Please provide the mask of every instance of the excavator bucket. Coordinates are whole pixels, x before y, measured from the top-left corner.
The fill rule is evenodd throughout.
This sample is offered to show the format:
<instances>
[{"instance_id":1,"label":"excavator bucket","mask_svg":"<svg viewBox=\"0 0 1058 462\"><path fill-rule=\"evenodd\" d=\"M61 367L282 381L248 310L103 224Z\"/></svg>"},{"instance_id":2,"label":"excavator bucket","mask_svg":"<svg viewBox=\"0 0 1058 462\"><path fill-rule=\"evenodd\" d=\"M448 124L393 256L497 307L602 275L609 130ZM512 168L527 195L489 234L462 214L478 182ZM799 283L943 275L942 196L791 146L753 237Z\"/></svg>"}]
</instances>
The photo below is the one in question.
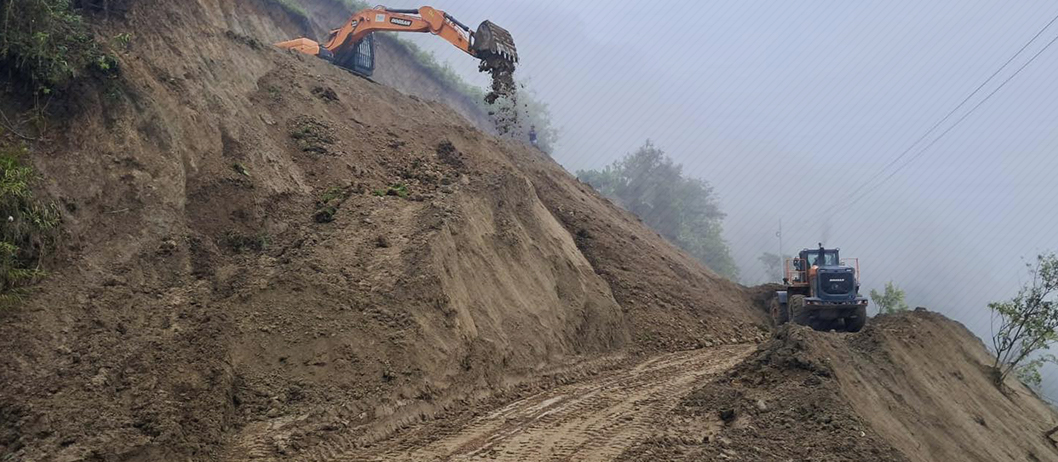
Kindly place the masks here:
<instances>
[{"instance_id":1,"label":"excavator bucket","mask_svg":"<svg viewBox=\"0 0 1058 462\"><path fill-rule=\"evenodd\" d=\"M494 104L499 98L507 98L514 99L516 90L513 74L518 58L511 33L489 21L484 21L473 35L473 39L470 47L474 55L480 59L479 71L489 73L492 78L491 90L486 94L485 101L489 104Z\"/></svg>"},{"instance_id":2,"label":"excavator bucket","mask_svg":"<svg viewBox=\"0 0 1058 462\"><path fill-rule=\"evenodd\" d=\"M519 60L512 36L509 31L491 22L486 20L478 28L473 37L474 41L471 46L477 57L494 65L506 64L512 69Z\"/></svg>"}]
</instances>

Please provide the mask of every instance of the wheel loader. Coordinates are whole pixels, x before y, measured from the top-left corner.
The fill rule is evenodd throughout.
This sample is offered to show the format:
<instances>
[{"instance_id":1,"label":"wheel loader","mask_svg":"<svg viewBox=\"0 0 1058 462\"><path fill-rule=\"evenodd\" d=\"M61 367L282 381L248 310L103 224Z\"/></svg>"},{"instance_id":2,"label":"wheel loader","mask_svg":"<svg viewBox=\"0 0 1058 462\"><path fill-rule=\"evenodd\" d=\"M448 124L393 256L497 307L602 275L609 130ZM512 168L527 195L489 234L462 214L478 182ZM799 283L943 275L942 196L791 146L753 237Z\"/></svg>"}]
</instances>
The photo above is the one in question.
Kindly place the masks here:
<instances>
[{"instance_id":1,"label":"wheel loader","mask_svg":"<svg viewBox=\"0 0 1058 462\"><path fill-rule=\"evenodd\" d=\"M491 73L513 73L518 57L511 33L489 21L485 21L474 31L447 13L428 6L412 9L393 9L380 6L355 12L340 28L332 30L325 45L305 37L277 43L277 47L293 50L322 58L362 76L370 77L375 69L373 33L382 31L431 33L440 37L470 55L481 60L479 70Z\"/></svg>"},{"instance_id":2,"label":"wheel loader","mask_svg":"<svg viewBox=\"0 0 1058 462\"><path fill-rule=\"evenodd\" d=\"M826 249L820 242L819 249L803 249L796 258L787 259L785 263L784 290L778 291L771 305L771 314L776 326L789 322L809 326L817 330L836 330L850 332L859 332L867 321L867 299L859 294L859 267L857 259L841 260L838 249Z\"/></svg>"}]
</instances>

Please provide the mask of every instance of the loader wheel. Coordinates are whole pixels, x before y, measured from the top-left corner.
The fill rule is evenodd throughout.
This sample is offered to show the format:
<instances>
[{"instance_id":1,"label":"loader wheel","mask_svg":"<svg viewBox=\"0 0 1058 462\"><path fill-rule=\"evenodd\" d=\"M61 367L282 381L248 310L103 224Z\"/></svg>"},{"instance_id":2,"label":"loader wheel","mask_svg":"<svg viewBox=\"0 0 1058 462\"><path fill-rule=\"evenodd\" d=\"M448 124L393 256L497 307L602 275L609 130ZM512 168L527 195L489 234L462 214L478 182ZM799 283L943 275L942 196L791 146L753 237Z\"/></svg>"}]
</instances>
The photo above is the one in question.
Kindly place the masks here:
<instances>
[{"instance_id":1,"label":"loader wheel","mask_svg":"<svg viewBox=\"0 0 1058 462\"><path fill-rule=\"evenodd\" d=\"M861 305L853 310L853 316L844 317L845 329L848 332L858 332L862 330L866 322L867 318L866 307Z\"/></svg>"},{"instance_id":2,"label":"loader wheel","mask_svg":"<svg viewBox=\"0 0 1058 462\"><path fill-rule=\"evenodd\" d=\"M786 323L790 321L788 306L785 304L779 302L778 297L772 299L771 306L771 315L776 327Z\"/></svg>"},{"instance_id":3,"label":"loader wheel","mask_svg":"<svg viewBox=\"0 0 1058 462\"><path fill-rule=\"evenodd\" d=\"M788 316L791 321L799 325L810 325L810 313L805 309L804 295L791 295L788 300Z\"/></svg>"}]
</instances>

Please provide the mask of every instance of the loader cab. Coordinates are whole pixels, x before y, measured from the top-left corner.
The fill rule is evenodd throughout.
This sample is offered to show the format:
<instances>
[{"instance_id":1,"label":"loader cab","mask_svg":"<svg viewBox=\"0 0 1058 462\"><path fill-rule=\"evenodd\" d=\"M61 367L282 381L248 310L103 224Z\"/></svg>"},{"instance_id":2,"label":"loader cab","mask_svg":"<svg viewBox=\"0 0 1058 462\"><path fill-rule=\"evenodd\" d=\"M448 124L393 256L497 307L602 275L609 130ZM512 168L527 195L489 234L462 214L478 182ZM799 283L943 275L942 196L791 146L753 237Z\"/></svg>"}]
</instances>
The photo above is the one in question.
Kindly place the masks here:
<instances>
[{"instance_id":1,"label":"loader cab","mask_svg":"<svg viewBox=\"0 0 1058 462\"><path fill-rule=\"evenodd\" d=\"M354 45L352 53L339 53L344 56L332 56L331 59L333 63L358 75L365 77L369 77L373 74L374 66L375 46L372 33L368 35Z\"/></svg>"},{"instance_id":2,"label":"loader cab","mask_svg":"<svg viewBox=\"0 0 1058 462\"><path fill-rule=\"evenodd\" d=\"M859 285L855 268L844 265L840 258L838 249L826 249L821 246L817 249L805 249L800 252L799 259L805 267L808 296L823 302L840 302L854 300L858 297Z\"/></svg>"},{"instance_id":3,"label":"loader cab","mask_svg":"<svg viewBox=\"0 0 1058 462\"><path fill-rule=\"evenodd\" d=\"M801 251L799 256L799 260L806 263L807 268L811 268L813 266L825 267L834 266L840 266L839 249L822 249L822 257L820 256L821 250L819 249L806 249Z\"/></svg>"}]
</instances>

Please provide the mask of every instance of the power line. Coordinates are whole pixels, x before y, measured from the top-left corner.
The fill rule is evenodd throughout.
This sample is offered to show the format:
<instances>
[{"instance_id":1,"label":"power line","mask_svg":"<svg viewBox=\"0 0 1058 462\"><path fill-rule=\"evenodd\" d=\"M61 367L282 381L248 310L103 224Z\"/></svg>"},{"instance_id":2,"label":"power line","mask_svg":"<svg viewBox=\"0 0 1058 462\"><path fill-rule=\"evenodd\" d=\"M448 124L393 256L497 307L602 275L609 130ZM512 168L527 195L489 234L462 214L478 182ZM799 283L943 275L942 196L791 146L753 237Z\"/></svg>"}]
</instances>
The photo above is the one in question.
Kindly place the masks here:
<instances>
[{"instance_id":1,"label":"power line","mask_svg":"<svg viewBox=\"0 0 1058 462\"><path fill-rule=\"evenodd\" d=\"M859 196L854 198L846 205L838 209L838 212L844 211L856 204L861 199L894 176L907 166L923 155L927 151L961 123L986 102L1030 64L1036 60L1039 56L1058 40L1058 36L1054 36L1056 37L1050 41L1026 62L984 98L968 111L954 123L913 156L884 178L879 182Z\"/></svg>"},{"instance_id":2,"label":"power line","mask_svg":"<svg viewBox=\"0 0 1058 462\"><path fill-rule=\"evenodd\" d=\"M873 183L875 179L906 156L916 146L924 140L976 95L1004 69L1035 41L1052 25L1058 20L1058 15L1056 15L995 71L956 106L934 124L899 155L883 167L871 180L862 184L848 196L854 197ZM853 204L842 206L840 200L823 211L821 215L825 217L834 209L845 210ZM893 175L889 175L875 186L882 184ZM996 90L1006 84L1011 79L1007 78ZM1027 62L1031 63L1040 53L1039 52ZM1011 78L1026 66L1024 64ZM981 102L988 100L995 91ZM965 116L952 126L953 127L963 120ZM1051 45L1048 43L1041 52ZM952 129L949 128L942 136ZM931 147L937 140L930 144ZM968 113L973 112L972 108ZM975 108L980 106L980 102ZM900 167L897 171L904 168Z\"/></svg>"}]
</instances>

